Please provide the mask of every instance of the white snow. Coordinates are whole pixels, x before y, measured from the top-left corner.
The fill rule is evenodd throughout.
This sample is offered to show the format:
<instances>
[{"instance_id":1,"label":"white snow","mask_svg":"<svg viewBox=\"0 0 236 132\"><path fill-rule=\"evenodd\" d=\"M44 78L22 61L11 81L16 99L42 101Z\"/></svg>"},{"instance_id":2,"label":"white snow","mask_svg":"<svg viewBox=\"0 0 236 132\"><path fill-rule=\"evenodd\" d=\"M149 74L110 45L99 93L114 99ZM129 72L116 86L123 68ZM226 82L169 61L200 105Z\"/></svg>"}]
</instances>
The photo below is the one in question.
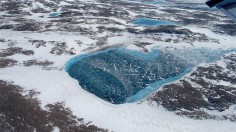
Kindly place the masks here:
<instances>
[{"instance_id":1,"label":"white snow","mask_svg":"<svg viewBox=\"0 0 236 132\"><path fill-rule=\"evenodd\" d=\"M39 66L24 67L23 65L19 65L0 69L0 79L12 81L17 85L24 87L25 90L35 89L36 91L41 92L38 96L41 102L43 107L49 103L52 103L64 101L66 106L70 108L75 115L88 121L92 121L95 125L115 131L120 132L236 132L236 124L228 121L204 120L195 120L178 116L171 112L169 112L160 106L156 106L156 104L149 104L146 102L140 103L142 104L135 103L116 105L111 104L82 89L77 81L73 79L64 71L63 67L70 58L85 53L85 50L95 43L97 40L85 35L82 35L78 33L60 32L55 32L51 31L39 33L33 32L24 32L8 30L0 30L0 38L17 42L16 47L21 47L28 50L32 50L36 53L32 56L27 56L19 54L7 57L17 60L20 64L24 61L32 59L53 61L55 63L51 66L56 68L58 70L44 70ZM142 49L132 44L136 41L153 43L144 47L149 50L150 50L156 47L163 48L169 47L181 49L186 48L198 48L225 49L236 48L235 42L236 38L231 36L217 34L205 28L201 28L194 26L184 26L194 32L206 33L208 37L220 39L219 40L221 44L211 43L204 43L196 42L191 45L188 43L159 42L152 39L149 39L147 34L146 38L141 35L136 35L125 32L125 33L108 38L108 46L123 45L130 49L142 51ZM49 53L51 49L54 45L47 43L46 47L35 48L29 40L36 40L55 41L66 42L68 45L68 49L73 48L76 55L72 56L66 55L57 56ZM124 25L105 25L108 26L114 26L123 29L133 24L129 25L126 21L113 17L109 18L105 17L83 16L76 19L85 18L91 20L93 18L99 18L110 19L121 23ZM48 14L35 13L31 16L27 16L26 18L44 22L52 20L51 18L47 18ZM81 24L81 26L95 30L97 23L91 25ZM74 0L60 1L60 6L72 5L68 2ZM45 8L45 6L39 2L35 2L32 8L40 7ZM225 112L230 114L235 113L235 106L233 106ZM1 49L6 49L8 45L8 42L1 44ZM128 11L132 17L139 15L137 12ZM173 36L166 34L162 34L161 38L169 38ZM195 0L194 3L201 3L206 0ZM97 37L102 37L107 34L98 34ZM83 44L79 45L75 41L82 41ZM94 2L96 1L82 0L85 2ZM134 27L141 30L145 27ZM227 82L220 81L220 84L226 84ZM55 132L59 131L58 128L54 128ZM5 14L5 12L0 12L0 15ZM186 0L180 0L183 2L189 2ZM159 14L164 12L157 10ZM30 10L28 7L23 10ZM92 13L97 11L91 10ZM9 21L5 19L6 23ZM39 16L45 16L42 18Z\"/></svg>"},{"instance_id":2,"label":"white snow","mask_svg":"<svg viewBox=\"0 0 236 132\"><path fill-rule=\"evenodd\" d=\"M64 1L61 1L59 5L73 5Z\"/></svg>"}]
</instances>

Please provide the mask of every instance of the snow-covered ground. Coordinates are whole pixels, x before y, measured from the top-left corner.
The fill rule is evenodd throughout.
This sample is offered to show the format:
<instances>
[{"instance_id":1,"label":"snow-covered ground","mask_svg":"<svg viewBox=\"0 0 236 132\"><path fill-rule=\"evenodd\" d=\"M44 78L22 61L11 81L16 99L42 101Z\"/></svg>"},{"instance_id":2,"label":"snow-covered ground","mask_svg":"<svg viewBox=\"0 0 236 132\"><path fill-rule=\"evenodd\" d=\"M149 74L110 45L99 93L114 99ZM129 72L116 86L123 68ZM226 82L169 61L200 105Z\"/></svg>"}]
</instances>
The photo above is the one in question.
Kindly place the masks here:
<instances>
[{"instance_id":1,"label":"snow-covered ground","mask_svg":"<svg viewBox=\"0 0 236 132\"><path fill-rule=\"evenodd\" d=\"M0 68L0 80L11 81L27 90L33 89L41 93L37 97L41 102L41 107L45 109L45 105L60 102L65 102L65 106L70 108L74 114L100 127L105 128L111 131L124 132L196 132L232 132L236 131L236 127L235 123L227 120L222 121L214 120L197 120L177 115L170 111L168 111L160 105L152 104L148 101L116 105L109 103L82 89L77 80L70 77L64 69L66 62L75 56L114 46L121 45L129 49L142 51L146 49L149 51L156 47L161 48L183 49L206 48L217 50L224 49L236 49L235 41L236 37L223 32L219 33L212 28L201 25L182 25L176 28L176 30L187 29L186 34L169 34L165 32L156 34L142 33L142 31L150 29L143 27L130 24L130 21L138 15L147 15L147 12L134 9L129 5L122 7L114 5L101 1L94 1L82 0L84 8L92 3L95 8L90 10L81 8L85 13L81 16L69 16L64 18L72 18L73 22L52 22L52 20L64 20L60 17L52 18L48 17L49 12L43 13L33 13L31 9L41 7L53 13L53 9L44 6L41 2L35 2L31 8L25 7L22 9L29 11L33 15L17 15L6 19L5 15L10 15L0 10L0 27L7 24L11 24L16 27L25 22L19 22L20 18L24 18L27 22L31 21L35 21L43 24L43 28L36 31L18 31L13 29L0 29L0 40L4 38L4 41L0 41L0 49L1 55L6 52L6 49L13 47L18 47L24 50L31 50L35 54L27 55L17 52L12 55L0 56L3 59L12 59L18 61L14 66L8 67ZM130 18L122 18L122 15L110 17L96 15L92 16L93 12L101 11L100 6L104 9L110 7L120 9L120 13L126 11L130 14ZM163 12L169 14L169 12L162 11L169 8L161 5L155 5L155 7L146 5L142 5L138 8L155 8L158 18L168 19L161 15ZM47 60L54 64L45 66L39 65L25 66L24 62L29 60L45 61ZM76 4L77 0L66 0L59 3L54 10L68 10L63 6L69 6L72 4ZM113 30L123 30L120 32L113 32L106 29L101 34L98 30L99 25L100 26L117 28ZM151 44L142 46L137 46L136 42L147 42ZM233 106L227 110L228 113L235 114L235 107ZM174 7L184 13L194 11L194 10L189 11L180 7ZM98 45L98 41L104 38L109 37L104 41L105 45ZM113 24L99 24L107 19ZM225 23L225 21L219 22L216 20L210 24ZM136 29L135 33L129 32L128 28ZM202 3L205 0L196 0L192 2ZM175 18L177 22L183 18ZM50 0L44 0L47 2L55 2ZM45 27L50 24L50 28ZM200 37L204 37L202 41ZM17 17L19 20L14 20ZM42 45L38 42L41 41Z\"/></svg>"}]
</instances>

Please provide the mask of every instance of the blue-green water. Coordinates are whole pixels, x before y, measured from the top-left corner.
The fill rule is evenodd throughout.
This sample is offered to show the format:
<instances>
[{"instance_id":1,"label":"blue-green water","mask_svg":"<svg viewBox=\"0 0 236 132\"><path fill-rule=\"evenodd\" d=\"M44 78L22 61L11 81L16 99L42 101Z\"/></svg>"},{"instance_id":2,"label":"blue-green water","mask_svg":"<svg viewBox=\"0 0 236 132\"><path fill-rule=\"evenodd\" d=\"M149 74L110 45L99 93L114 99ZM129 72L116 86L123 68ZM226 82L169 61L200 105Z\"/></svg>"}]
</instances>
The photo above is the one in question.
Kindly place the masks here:
<instances>
[{"instance_id":1,"label":"blue-green water","mask_svg":"<svg viewBox=\"0 0 236 132\"><path fill-rule=\"evenodd\" d=\"M206 49L169 50L165 50L155 49L150 52L146 53L126 49L124 48L119 47L115 48L109 49L103 51L99 51L75 57L68 61L65 67L65 69L71 77L77 79L82 88L95 95L105 100L114 104L119 104L127 102L133 102L141 100L158 89L158 88L167 83L175 81L179 79L185 75L190 72L193 67L202 62L211 62L217 60L222 54L227 53L234 50L220 50L218 51Z\"/></svg>"},{"instance_id":2,"label":"blue-green water","mask_svg":"<svg viewBox=\"0 0 236 132\"><path fill-rule=\"evenodd\" d=\"M164 85L175 81L178 80L191 71L193 69L190 67L188 68L187 68L183 71L185 72L180 73L179 75L175 76L165 79L159 80L155 82L150 84L146 87L143 89L139 91L134 95L126 99L126 102L132 102L141 101L139 100L143 99L149 95L154 92L159 88Z\"/></svg>"},{"instance_id":3,"label":"blue-green water","mask_svg":"<svg viewBox=\"0 0 236 132\"><path fill-rule=\"evenodd\" d=\"M137 18L132 24L143 26L154 26L169 25L176 25L176 23L175 22L163 21L154 19L144 18Z\"/></svg>"},{"instance_id":4,"label":"blue-green water","mask_svg":"<svg viewBox=\"0 0 236 132\"><path fill-rule=\"evenodd\" d=\"M60 15L61 15L62 12L53 12L55 13L51 13L50 12L49 17L56 17Z\"/></svg>"}]
</instances>

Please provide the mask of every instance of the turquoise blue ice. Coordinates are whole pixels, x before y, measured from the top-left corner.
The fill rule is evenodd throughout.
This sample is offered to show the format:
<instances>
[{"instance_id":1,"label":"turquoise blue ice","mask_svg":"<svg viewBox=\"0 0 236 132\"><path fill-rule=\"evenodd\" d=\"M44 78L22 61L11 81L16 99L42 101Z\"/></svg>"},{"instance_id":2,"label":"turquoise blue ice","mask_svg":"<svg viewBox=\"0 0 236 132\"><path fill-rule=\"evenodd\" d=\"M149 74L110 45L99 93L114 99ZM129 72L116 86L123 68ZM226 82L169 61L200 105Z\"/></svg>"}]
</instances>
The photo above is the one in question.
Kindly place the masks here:
<instances>
[{"instance_id":1,"label":"turquoise blue ice","mask_svg":"<svg viewBox=\"0 0 236 132\"><path fill-rule=\"evenodd\" d=\"M191 69L200 63L205 62L205 63L214 61L218 60L220 56L224 54L236 50L213 50L201 48L202 49L170 50L165 50L157 49L150 51L152 52L145 53L137 51L125 49L125 48L118 47L116 48L108 49L103 51L99 51L75 57L68 61L65 68L71 77L76 79L82 87L84 89L107 101L115 104L119 104L127 102L135 102L143 99L150 94L159 89L162 85L178 80L185 75L191 71Z\"/></svg>"}]
</instances>

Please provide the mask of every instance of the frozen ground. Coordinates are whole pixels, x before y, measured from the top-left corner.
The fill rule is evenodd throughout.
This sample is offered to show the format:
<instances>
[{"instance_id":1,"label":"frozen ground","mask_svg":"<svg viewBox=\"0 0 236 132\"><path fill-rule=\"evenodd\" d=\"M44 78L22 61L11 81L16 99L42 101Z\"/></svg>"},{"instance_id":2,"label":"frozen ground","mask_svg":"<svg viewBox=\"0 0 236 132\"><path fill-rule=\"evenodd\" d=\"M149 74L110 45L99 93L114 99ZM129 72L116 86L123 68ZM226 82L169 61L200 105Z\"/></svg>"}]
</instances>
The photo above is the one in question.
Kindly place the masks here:
<instances>
[{"instance_id":1,"label":"frozen ground","mask_svg":"<svg viewBox=\"0 0 236 132\"><path fill-rule=\"evenodd\" d=\"M8 82L13 81L13 84L18 85L27 91L33 89L40 93L36 96L41 103L40 105L43 110L48 110L45 106L59 102L64 102L65 106L72 110L72 114L80 118L84 118L85 122L90 122L100 128L108 129L109 131L126 132L140 132L144 131L153 132L157 131L164 132L207 132L211 131L218 132L232 132L236 131L235 120L218 118L194 119L190 116L192 111L186 107L180 108L170 104L179 111L174 111L156 100L154 101L147 100L140 102L117 105L109 103L82 89L77 81L69 76L65 71L64 67L67 61L75 56L120 45L133 50L137 50L141 52L147 52L156 47L172 51L185 49L206 48L217 50L222 49L236 49L235 40L236 33L235 24L218 11L207 10L200 8L194 8L190 5L195 5L199 7L203 6L200 0L193 3L182 1L180 2L176 0L165 5L157 4L153 5L147 4L143 1L98 0L94 1L82 0L84 1L74 0L57 1L47 0L21 0L19 1L0 1L0 79ZM229 80L235 79L235 74L235 68L221 67L222 71L218 74L231 79L226 80L219 78L212 80L218 80L218 83L208 79L204 81L217 85L232 87L230 93L234 99L235 82ZM179 26L168 25L157 27L152 27L138 26L131 23L138 17L146 17L159 20L175 22ZM200 108L211 115L228 115L235 116L235 100L227 104L223 112L216 109L211 109L206 105ZM235 59L230 60L226 57L225 61L230 67L234 67L234 63ZM216 63L221 66L222 61L218 61L211 64L201 64L200 67L207 67ZM50 17L49 13L61 12L58 16ZM187 74L183 79L192 79ZM2 111L0 111L0 115L7 116ZM193 88L202 88L196 84ZM56 125L55 131L61 128ZM201 73L200 70L195 69L197 73ZM202 95L210 97L207 93ZM225 68L228 72L224 72L223 68ZM162 101L166 101L166 98L162 98ZM236 53L231 53L232 57ZM206 84L204 88L209 88ZM190 112L186 115L186 110ZM191 107L195 109L200 107Z\"/></svg>"}]
</instances>

